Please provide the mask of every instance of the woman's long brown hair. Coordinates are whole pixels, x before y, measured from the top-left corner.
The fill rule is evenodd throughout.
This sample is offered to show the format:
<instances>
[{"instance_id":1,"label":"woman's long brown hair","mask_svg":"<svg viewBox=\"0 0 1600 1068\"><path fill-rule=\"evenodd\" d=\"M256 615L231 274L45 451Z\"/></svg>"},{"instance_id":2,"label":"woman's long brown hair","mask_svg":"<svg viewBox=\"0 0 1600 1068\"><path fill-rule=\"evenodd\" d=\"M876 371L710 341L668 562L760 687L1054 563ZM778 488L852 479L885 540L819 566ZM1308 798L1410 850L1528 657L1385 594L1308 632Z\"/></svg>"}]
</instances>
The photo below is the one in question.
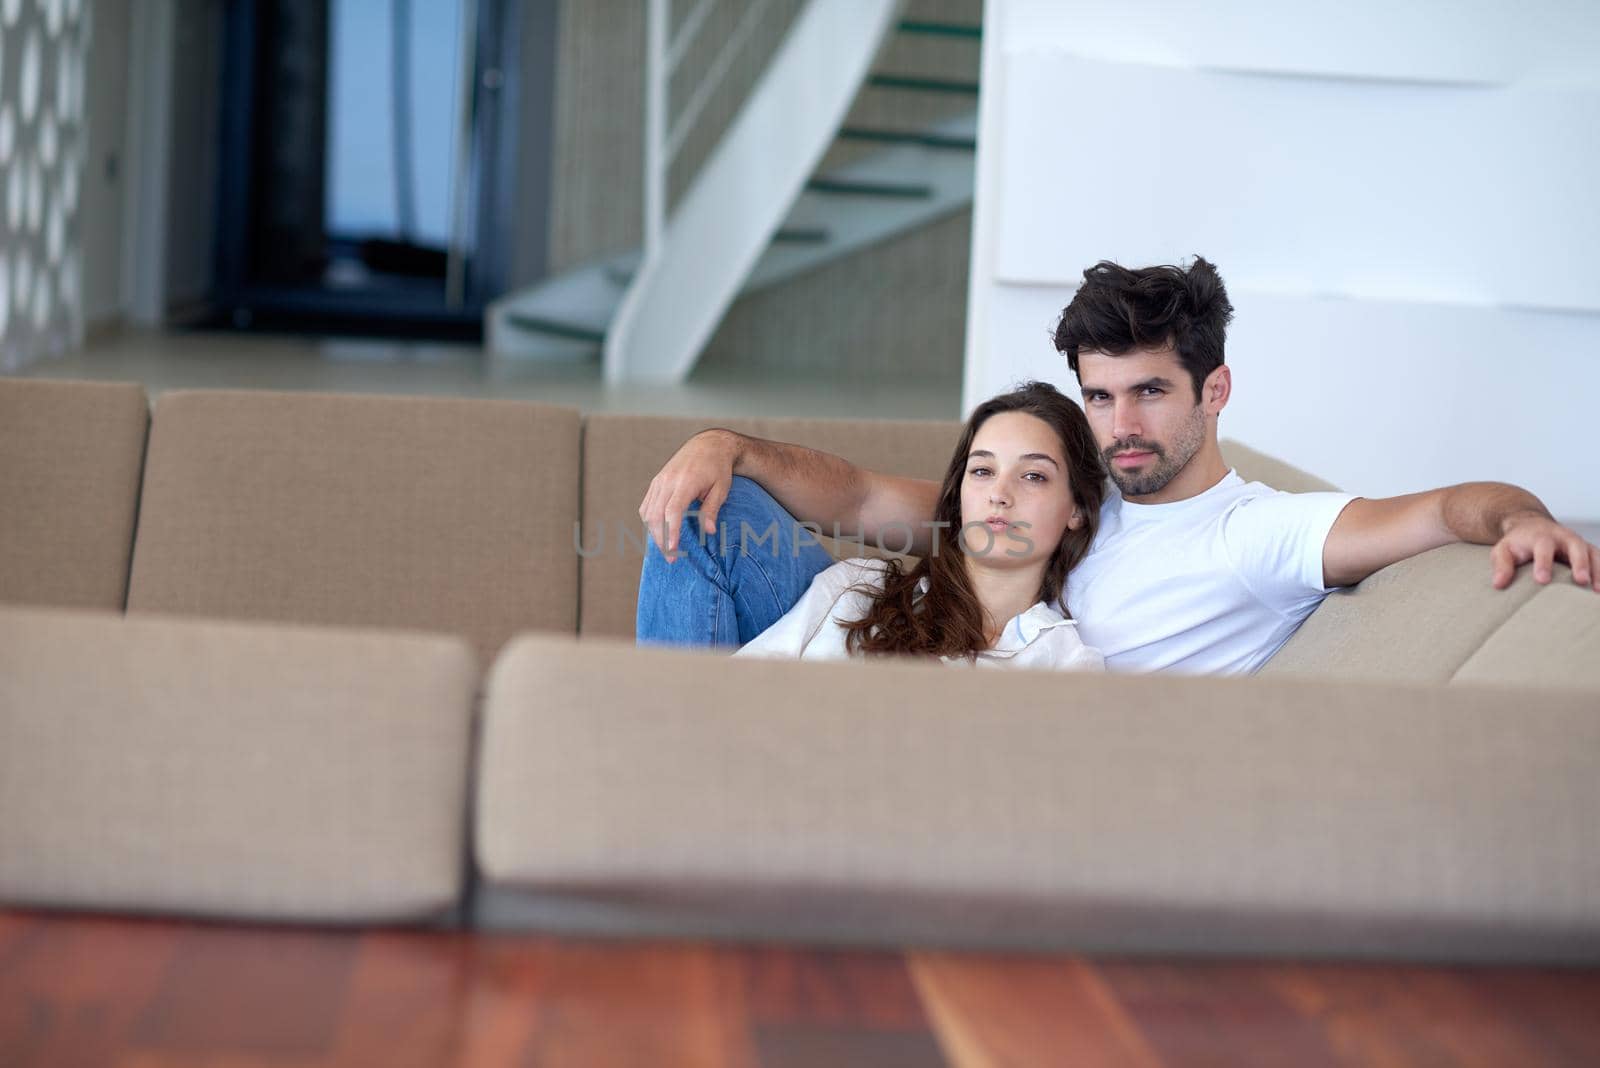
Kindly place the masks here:
<instances>
[{"instance_id":1,"label":"woman's long brown hair","mask_svg":"<svg viewBox=\"0 0 1600 1068\"><path fill-rule=\"evenodd\" d=\"M1076 530L1067 529L1046 565L1036 600L1053 602L1061 596L1067 575L1087 553L1097 531L1106 478L1091 429L1081 408L1047 382L1029 382L1012 392L994 397L978 406L967 421L944 476L933 529L935 551L906 571L899 560L889 559L882 591L869 586L856 587L874 598L866 617L847 626L846 649L870 655L966 656L972 658L987 647L982 608L969 580L961 539L961 489L973 440L984 423L997 413L1020 412L1033 415L1051 426L1062 443L1073 499L1086 521ZM919 599L916 589L924 577L929 579L929 590Z\"/></svg>"}]
</instances>

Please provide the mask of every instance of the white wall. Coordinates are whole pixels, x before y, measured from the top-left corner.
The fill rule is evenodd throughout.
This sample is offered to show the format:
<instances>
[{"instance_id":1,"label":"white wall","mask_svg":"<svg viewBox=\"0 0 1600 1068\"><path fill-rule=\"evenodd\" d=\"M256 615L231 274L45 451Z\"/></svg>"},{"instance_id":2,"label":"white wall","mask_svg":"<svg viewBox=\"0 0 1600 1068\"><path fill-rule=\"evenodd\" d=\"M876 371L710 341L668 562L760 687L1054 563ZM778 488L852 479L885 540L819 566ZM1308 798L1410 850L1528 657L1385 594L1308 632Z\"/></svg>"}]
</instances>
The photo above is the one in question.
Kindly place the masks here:
<instances>
[{"instance_id":1,"label":"white wall","mask_svg":"<svg viewBox=\"0 0 1600 1068\"><path fill-rule=\"evenodd\" d=\"M1490 4L1349 2L1294 10L1254 0L1200 6L1170 0L988 0L964 407L1029 376L1074 385L1049 336L1084 267L1104 257L1130 265L1177 262L1200 252L1219 266L1237 310L1227 349L1236 387L1221 433L1275 453L1355 491L1380 496L1481 477L1527 484L1566 518L1600 519L1600 462L1587 427L1600 405L1600 129L1600 6L1581 0Z\"/></svg>"}]
</instances>

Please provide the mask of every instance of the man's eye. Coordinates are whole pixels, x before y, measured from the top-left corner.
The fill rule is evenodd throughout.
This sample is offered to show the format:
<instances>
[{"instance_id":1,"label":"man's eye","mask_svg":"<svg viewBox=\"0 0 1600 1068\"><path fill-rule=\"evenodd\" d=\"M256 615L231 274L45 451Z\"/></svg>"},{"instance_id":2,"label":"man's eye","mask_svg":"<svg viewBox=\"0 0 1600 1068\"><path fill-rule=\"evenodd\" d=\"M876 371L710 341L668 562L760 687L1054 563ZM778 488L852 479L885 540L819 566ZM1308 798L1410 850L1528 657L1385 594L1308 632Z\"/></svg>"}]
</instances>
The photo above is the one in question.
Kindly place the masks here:
<instances>
[{"instance_id":1,"label":"man's eye","mask_svg":"<svg viewBox=\"0 0 1600 1068\"><path fill-rule=\"evenodd\" d=\"M1164 394L1164 391L1158 387L1146 387L1144 393L1151 396Z\"/></svg>"}]
</instances>

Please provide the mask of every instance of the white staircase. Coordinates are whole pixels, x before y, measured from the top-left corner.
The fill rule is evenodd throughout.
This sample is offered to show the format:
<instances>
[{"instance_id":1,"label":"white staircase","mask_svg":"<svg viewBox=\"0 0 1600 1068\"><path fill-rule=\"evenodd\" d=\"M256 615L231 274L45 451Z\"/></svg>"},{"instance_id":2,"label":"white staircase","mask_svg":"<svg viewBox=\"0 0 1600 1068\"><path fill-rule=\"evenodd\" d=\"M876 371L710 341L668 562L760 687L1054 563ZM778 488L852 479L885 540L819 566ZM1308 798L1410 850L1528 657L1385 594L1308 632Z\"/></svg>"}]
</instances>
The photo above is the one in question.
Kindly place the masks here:
<instances>
[{"instance_id":1,"label":"white staircase","mask_svg":"<svg viewBox=\"0 0 1600 1068\"><path fill-rule=\"evenodd\" d=\"M975 111L915 132L840 128L863 84L975 93L975 86L869 74L886 36L896 32L929 32L925 24L898 23L899 0L808 0L743 107L669 216L664 209L664 184L673 146L682 143L682 127L664 122L664 87L671 55L683 54L683 41L665 42L665 0L652 0L651 54L656 60L647 82L662 95L647 107L645 248L567 272L492 303L486 315L486 343L495 364L602 358L607 382L676 382L685 379L731 303L742 293L768 286L961 209L972 200ZM816 166L836 139L881 143L882 147L813 178ZM697 22L691 13L683 32L692 32Z\"/></svg>"},{"instance_id":2,"label":"white staircase","mask_svg":"<svg viewBox=\"0 0 1600 1068\"><path fill-rule=\"evenodd\" d=\"M974 172L971 144L975 136L976 112L941 122L922 134L923 141L892 145L834 170L805 186L785 218L780 235L762 255L744 283L742 292L750 292L779 282L870 245L924 225L968 205L973 198ZM899 195L863 193L859 189L903 190Z\"/></svg>"}]
</instances>

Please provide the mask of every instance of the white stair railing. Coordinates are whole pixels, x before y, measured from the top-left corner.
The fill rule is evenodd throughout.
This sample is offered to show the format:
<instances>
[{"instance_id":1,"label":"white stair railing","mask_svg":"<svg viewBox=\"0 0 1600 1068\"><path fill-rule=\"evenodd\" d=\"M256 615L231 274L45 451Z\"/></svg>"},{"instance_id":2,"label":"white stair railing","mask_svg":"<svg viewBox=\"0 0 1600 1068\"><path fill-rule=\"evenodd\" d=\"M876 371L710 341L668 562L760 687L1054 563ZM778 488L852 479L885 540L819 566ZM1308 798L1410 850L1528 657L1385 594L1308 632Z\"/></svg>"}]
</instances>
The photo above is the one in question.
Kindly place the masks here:
<instances>
[{"instance_id":1,"label":"white stair railing","mask_svg":"<svg viewBox=\"0 0 1600 1068\"><path fill-rule=\"evenodd\" d=\"M668 0L649 0L647 40L643 258L606 337L603 362L607 382L678 382L684 379L835 136L882 43L895 24L901 0L807 0L753 91L670 215L666 203L667 174L691 127L770 1L752 0L670 128L667 112L668 84L713 0L703 0L685 17L676 40L669 41Z\"/></svg>"}]
</instances>

